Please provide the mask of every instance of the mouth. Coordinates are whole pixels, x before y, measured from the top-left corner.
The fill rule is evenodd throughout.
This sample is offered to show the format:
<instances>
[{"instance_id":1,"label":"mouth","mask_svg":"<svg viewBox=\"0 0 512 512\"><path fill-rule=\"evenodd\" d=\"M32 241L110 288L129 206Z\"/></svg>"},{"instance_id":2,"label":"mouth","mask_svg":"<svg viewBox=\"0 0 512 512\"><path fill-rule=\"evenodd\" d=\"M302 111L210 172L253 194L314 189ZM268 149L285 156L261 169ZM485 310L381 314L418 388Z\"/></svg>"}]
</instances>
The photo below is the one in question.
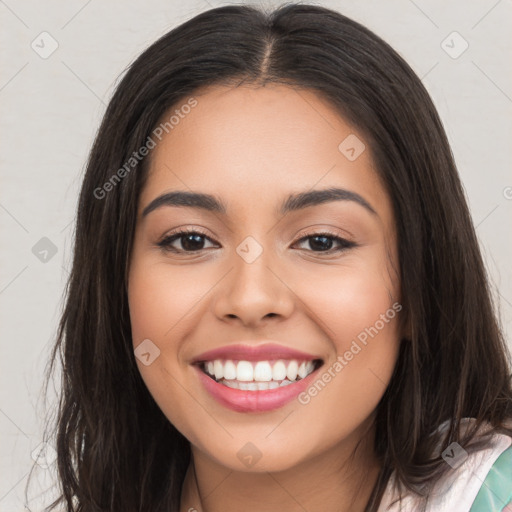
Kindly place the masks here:
<instances>
[{"instance_id":1,"label":"mouth","mask_svg":"<svg viewBox=\"0 0 512 512\"><path fill-rule=\"evenodd\" d=\"M311 384L324 361L318 354L307 353L280 343L256 340L223 346L203 353L197 356L190 363L195 369L204 390L221 405L237 412L247 412L262 413L274 410L284 406L292 401Z\"/></svg>"},{"instance_id":2,"label":"mouth","mask_svg":"<svg viewBox=\"0 0 512 512\"><path fill-rule=\"evenodd\" d=\"M260 360L212 359L205 361L197 361L192 365L196 370L200 382L207 393L222 406L240 413L264 413L278 409L293 401L312 383L318 374L320 367L324 364L322 359L276 359Z\"/></svg>"},{"instance_id":3,"label":"mouth","mask_svg":"<svg viewBox=\"0 0 512 512\"><path fill-rule=\"evenodd\" d=\"M323 359L281 359L254 361L226 359L215 359L206 361L200 361L195 363L205 375L217 383L232 389L247 391L266 391L294 384L307 377L323 365Z\"/></svg>"}]
</instances>

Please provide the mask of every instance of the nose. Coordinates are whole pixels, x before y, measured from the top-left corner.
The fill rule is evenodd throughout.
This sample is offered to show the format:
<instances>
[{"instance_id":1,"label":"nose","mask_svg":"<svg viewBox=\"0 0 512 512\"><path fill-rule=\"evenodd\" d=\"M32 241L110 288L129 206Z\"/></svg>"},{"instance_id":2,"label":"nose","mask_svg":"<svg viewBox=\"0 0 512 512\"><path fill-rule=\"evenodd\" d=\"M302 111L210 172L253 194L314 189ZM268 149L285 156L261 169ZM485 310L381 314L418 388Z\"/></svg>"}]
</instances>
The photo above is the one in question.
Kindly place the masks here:
<instances>
[{"instance_id":1,"label":"nose","mask_svg":"<svg viewBox=\"0 0 512 512\"><path fill-rule=\"evenodd\" d=\"M281 266L272 258L267 257L268 251L264 250L255 260L250 263L235 253L232 259L233 265L230 272L225 276L217 290L214 308L216 316L223 321L243 324L248 327L256 327L264 325L266 319L278 316L282 320L289 317L293 312L296 296L288 283Z\"/></svg>"}]
</instances>

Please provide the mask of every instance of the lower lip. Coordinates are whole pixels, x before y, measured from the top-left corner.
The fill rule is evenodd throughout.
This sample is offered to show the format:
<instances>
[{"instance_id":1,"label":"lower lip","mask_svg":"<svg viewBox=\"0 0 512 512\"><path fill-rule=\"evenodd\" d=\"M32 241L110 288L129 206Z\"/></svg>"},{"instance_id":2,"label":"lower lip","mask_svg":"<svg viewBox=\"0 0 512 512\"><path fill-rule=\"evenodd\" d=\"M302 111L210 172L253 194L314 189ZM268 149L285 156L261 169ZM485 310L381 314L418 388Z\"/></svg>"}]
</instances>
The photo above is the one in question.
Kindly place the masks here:
<instances>
[{"instance_id":1,"label":"lower lip","mask_svg":"<svg viewBox=\"0 0 512 512\"><path fill-rule=\"evenodd\" d=\"M233 389L219 383L204 373L198 365L194 365L201 381L206 389L219 403L228 408L238 412L262 412L277 409L283 406L294 399L309 386L320 367L304 378L292 384L273 389L253 391Z\"/></svg>"}]
</instances>

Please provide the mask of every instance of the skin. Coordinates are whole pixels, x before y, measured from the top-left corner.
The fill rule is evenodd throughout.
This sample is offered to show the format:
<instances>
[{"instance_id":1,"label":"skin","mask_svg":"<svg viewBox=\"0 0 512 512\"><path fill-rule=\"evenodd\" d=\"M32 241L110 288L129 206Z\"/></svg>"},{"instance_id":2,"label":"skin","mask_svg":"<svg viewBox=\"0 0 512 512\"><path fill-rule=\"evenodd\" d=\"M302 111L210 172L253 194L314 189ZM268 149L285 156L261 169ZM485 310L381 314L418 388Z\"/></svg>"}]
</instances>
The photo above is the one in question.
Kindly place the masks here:
<instances>
[{"instance_id":1,"label":"skin","mask_svg":"<svg viewBox=\"0 0 512 512\"><path fill-rule=\"evenodd\" d=\"M390 380L396 361L401 337L396 314L325 387L304 406L295 399L276 411L241 413L223 407L206 392L190 362L203 351L245 340L270 340L322 357L325 369L331 367L364 329L374 325L400 298L395 226L390 200L376 172L368 142L325 101L314 92L277 84L258 88L246 85L236 88L218 86L206 88L193 95L199 103L152 149L148 178L140 198L138 219L130 265L128 292L134 348L148 338L160 349L160 355L147 367L136 359L142 378L164 414L191 443L192 457L183 488L181 511L221 512L244 510L248 512L322 510L326 512L363 511L381 467L373 451L375 409ZM328 202L279 216L276 211L288 194L337 186L358 193L375 209L375 216L354 201ZM142 218L142 211L157 196L175 190L191 190L217 195L227 206L227 215L188 207L161 206ZM204 250L179 254L164 250L156 244L174 228L200 228L208 238L201 238ZM340 247L336 241L319 249L309 237L326 229L359 245L324 256L327 249ZM355 134L367 147L357 159L350 162L337 146L350 134ZM249 265L235 250L250 235L262 246L262 254ZM250 441L262 455L252 467L246 467L236 455ZM184 237L173 242L172 247L184 250ZM359 440L361 444L354 457L349 459Z\"/></svg>"}]
</instances>

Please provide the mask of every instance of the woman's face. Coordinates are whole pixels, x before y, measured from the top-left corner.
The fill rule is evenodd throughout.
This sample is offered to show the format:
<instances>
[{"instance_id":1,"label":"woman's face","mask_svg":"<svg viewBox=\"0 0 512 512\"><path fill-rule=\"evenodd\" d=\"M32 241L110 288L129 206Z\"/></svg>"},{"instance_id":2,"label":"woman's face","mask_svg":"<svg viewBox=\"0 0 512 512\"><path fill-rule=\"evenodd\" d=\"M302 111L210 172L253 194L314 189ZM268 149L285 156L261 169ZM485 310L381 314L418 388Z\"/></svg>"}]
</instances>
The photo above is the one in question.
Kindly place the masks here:
<instances>
[{"instance_id":1,"label":"woman's face","mask_svg":"<svg viewBox=\"0 0 512 512\"><path fill-rule=\"evenodd\" d=\"M400 284L394 269L398 268L394 222L390 200L375 171L367 142L314 92L274 85L261 88L210 87L182 102L162 119L170 124L153 133L148 180L142 192L129 275L129 303L134 347L141 376L164 414L203 456L235 471L281 471L343 445L373 419L372 415L391 378L399 347ZM159 197L177 191L212 195L225 210L193 206ZM235 390L210 378L195 361L208 360L205 368L250 387ZM296 365L310 371L313 359L322 359L322 366L301 380L295 381ZM251 355L243 349L264 348L269 343L278 344L285 352L265 351ZM310 194L328 189L340 189L335 198ZM268 380L293 382L273 390ZM202 356L205 352L226 347L227 353ZM170 238L185 229L199 234ZM300 351L302 355L285 353L287 349ZM241 353L230 350L241 343Z\"/></svg>"}]
</instances>

